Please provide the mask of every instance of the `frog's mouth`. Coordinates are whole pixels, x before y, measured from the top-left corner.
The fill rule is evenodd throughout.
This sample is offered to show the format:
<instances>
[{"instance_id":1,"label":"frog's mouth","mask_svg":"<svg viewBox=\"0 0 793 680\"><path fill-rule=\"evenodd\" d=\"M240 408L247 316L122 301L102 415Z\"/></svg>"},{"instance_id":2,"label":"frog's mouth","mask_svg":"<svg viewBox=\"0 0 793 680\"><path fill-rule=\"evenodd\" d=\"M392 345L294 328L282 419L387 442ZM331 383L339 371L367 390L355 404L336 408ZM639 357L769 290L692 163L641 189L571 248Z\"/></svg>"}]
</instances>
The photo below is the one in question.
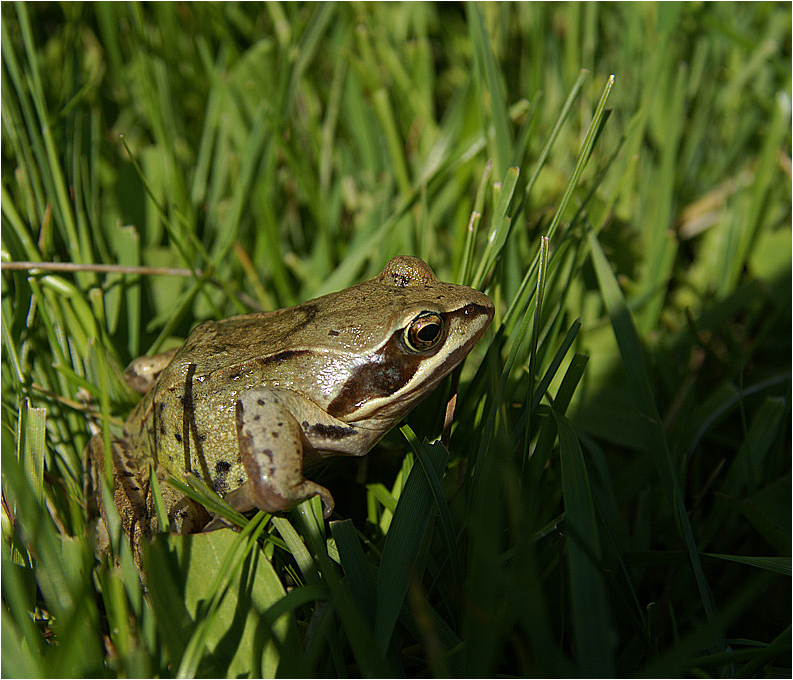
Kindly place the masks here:
<instances>
[{"instance_id":1,"label":"frog's mouth","mask_svg":"<svg viewBox=\"0 0 793 680\"><path fill-rule=\"evenodd\" d=\"M434 348L426 352L407 351L403 341L404 328L396 330L374 356L373 360L357 367L328 407L328 414L347 422L358 422L364 420L398 419L434 388L440 380L462 361L481 336L493 318L493 307L471 303L459 309L441 314L444 320L445 338Z\"/></svg>"}]
</instances>

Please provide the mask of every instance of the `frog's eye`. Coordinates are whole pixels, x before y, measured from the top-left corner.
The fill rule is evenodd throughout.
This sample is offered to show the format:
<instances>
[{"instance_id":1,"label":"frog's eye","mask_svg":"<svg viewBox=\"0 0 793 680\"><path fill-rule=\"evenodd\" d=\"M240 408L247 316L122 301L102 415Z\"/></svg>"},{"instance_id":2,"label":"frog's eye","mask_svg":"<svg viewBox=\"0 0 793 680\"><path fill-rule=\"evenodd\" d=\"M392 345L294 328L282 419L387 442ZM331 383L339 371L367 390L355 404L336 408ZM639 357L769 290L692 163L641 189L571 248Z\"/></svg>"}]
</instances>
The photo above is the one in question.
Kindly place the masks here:
<instances>
[{"instance_id":1,"label":"frog's eye","mask_svg":"<svg viewBox=\"0 0 793 680\"><path fill-rule=\"evenodd\" d=\"M406 329L404 335L405 343L410 350L417 352L425 352L434 348L439 344L444 335L444 322L442 317L438 314L434 312L423 312L412 321Z\"/></svg>"}]
</instances>

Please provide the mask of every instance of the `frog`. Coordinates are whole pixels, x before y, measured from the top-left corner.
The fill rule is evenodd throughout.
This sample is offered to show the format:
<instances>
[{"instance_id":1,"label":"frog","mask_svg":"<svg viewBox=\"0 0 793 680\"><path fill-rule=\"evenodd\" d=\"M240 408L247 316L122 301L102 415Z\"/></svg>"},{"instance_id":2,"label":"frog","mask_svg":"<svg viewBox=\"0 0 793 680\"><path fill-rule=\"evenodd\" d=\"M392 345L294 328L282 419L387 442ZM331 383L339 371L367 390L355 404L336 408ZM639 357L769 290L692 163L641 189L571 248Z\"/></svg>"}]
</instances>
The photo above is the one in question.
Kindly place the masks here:
<instances>
[{"instance_id":1,"label":"frog","mask_svg":"<svg viewBox=\"0 0 793 680\"><path fill-rule=\"evenodd\" d=\"M86 449L85 491L93 517L107 530L98 477L108 462L113 468L113 499L123 527L135 547L159 530L151 474L156 476L168 518L168 531L179 534L200 532L218 523L204 508L169 484L169 478L182 479L191 475L206 483L240 514L257 509L270 513L286 512L307 499L319 496L325 520L334 512L334 500L328 489L303 475L331 456L363 456L469 354L494 317L494 305L486 294L466 286L440 281L422 259L401 255L390 260L376 277L348 288L278 311L250 313L198 325L179 348L133 361L124 372L126 382L143 396L126 421L121 436L113 438L106 453L101 435L94 435Z\"/></svg>"}]
</instances>

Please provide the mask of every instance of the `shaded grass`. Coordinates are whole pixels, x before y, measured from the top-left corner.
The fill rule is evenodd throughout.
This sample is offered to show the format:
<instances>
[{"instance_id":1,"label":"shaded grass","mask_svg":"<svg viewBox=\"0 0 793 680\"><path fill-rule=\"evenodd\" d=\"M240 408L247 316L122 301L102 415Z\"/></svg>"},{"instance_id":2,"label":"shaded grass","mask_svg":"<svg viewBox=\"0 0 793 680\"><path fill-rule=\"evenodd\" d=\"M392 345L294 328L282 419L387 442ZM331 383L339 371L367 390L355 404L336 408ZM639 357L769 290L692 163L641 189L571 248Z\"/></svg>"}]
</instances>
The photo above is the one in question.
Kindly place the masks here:
<instances>
[{"instance_id":1,"label":"shaded grass","mask_svg":"<svg viewBox=\"0 0 793 680\"><path fill-rule=\"evenodd\" d=\"M2 5L3 102L2 259L190 267L194 277L3 270L3 675L473 675L790 674L790 6L782 4L507 5L197 4ZM292 304L372 276L400 252L424 257L440 277L486 288L498 307L492 329L461 372L456 422L448 447L421 442L441 432L446 387L433 396L356 471L340 463L324 472L339 509L328 528L313 503L282 517L255 516L241 533L158 538L146 553L147 594L117 523L111 530L116 564L97 563L86 534L81 462L89 415L111 436L137 399L121 385L121 368L133 357L177 345L197 321Z\"/></svg>"}]
</instances>

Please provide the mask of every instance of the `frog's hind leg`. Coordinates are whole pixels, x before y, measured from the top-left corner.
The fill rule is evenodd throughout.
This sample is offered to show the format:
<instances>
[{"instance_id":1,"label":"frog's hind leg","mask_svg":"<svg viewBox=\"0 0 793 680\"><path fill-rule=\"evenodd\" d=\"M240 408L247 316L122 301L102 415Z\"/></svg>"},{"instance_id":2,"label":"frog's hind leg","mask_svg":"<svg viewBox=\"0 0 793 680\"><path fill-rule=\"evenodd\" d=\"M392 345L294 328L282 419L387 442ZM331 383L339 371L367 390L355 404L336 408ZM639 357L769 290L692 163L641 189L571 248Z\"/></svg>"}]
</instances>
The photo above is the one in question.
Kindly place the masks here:
<instances>
[{"instance_id":1,"label":"frog's hind leg","mask_svg":"<svg viewBox=\"0 0 793 680\"><path fill-rule=\"evenodd\" d=\"M101 477L104 473L104 442L101 434L96 434L88 441L83 454L83 496L86 504L87 528L98 558L110 554L110 539L107 518L102 500Z\"/></svg>"},{"instance_id":2,"label":"frog's hind leg","mask_svg":"<svg viewBox=\"0 0 793 680\"><path fill-rule=\"evenodd\" d=\"M240 488L225 496L226 501L235 509L241 512L256 508L269 512L277 512L289 509L306 499L319 495L322 501L324 518L328 518L333 511L334 501L329 491L324 487L303 477L303 462L304 436L300 425L275 390L258 389L245 392L236 403L236 423L240 454L248 479Z\"/></svg>"},{"instance_id":3,"label":"frog's hind leg","mask_svg":"<svg viewBox=\"0 0 793 680\"><path fill-rule=\"evenodd\" d=\"M111 553L110 527L119 523L129 541L137 565L141 567L141 544L144 539L150 539L159 529L152 486L150 482L151 470L147 459L141 459L124 440L111 437L110 450L106 456L102 434L97 434L90 439L84 454L84 472L83 481L89 530L93 536L96 554L100 558ZM174 533L190 533L198 531L210 520L209 514L201 507L166 483L166 476L160 467L155 465L164 504L168 514L169 530ZM112 484L113 504L119 520L112 522L109 517L102 489L102 478L105 474L106 461L112 465Z\"/></svg>"},{"instance_id":4,"label":"frog's hind leg","mask_svg":"<svg viewBox=\"0 0 793 680\"><path fill-rule=\"evenodd\" d=\"M109 554L111 541L109 530L113 523L108 519L108 510L103 500L101 477L105 475L106 461L113 465L112 488L114 506L124 531L129 538L136 561L140 565L140 542L143 537L150 537L154 521L149 500L148 468L141 470L136 459L125 442L116 438L111 438L110 449L106 455L102 434L97 434L90 439L84 454L84 473L83 482L90 530L93 532L97 555Z\"/></svg>"}]
</instances>

